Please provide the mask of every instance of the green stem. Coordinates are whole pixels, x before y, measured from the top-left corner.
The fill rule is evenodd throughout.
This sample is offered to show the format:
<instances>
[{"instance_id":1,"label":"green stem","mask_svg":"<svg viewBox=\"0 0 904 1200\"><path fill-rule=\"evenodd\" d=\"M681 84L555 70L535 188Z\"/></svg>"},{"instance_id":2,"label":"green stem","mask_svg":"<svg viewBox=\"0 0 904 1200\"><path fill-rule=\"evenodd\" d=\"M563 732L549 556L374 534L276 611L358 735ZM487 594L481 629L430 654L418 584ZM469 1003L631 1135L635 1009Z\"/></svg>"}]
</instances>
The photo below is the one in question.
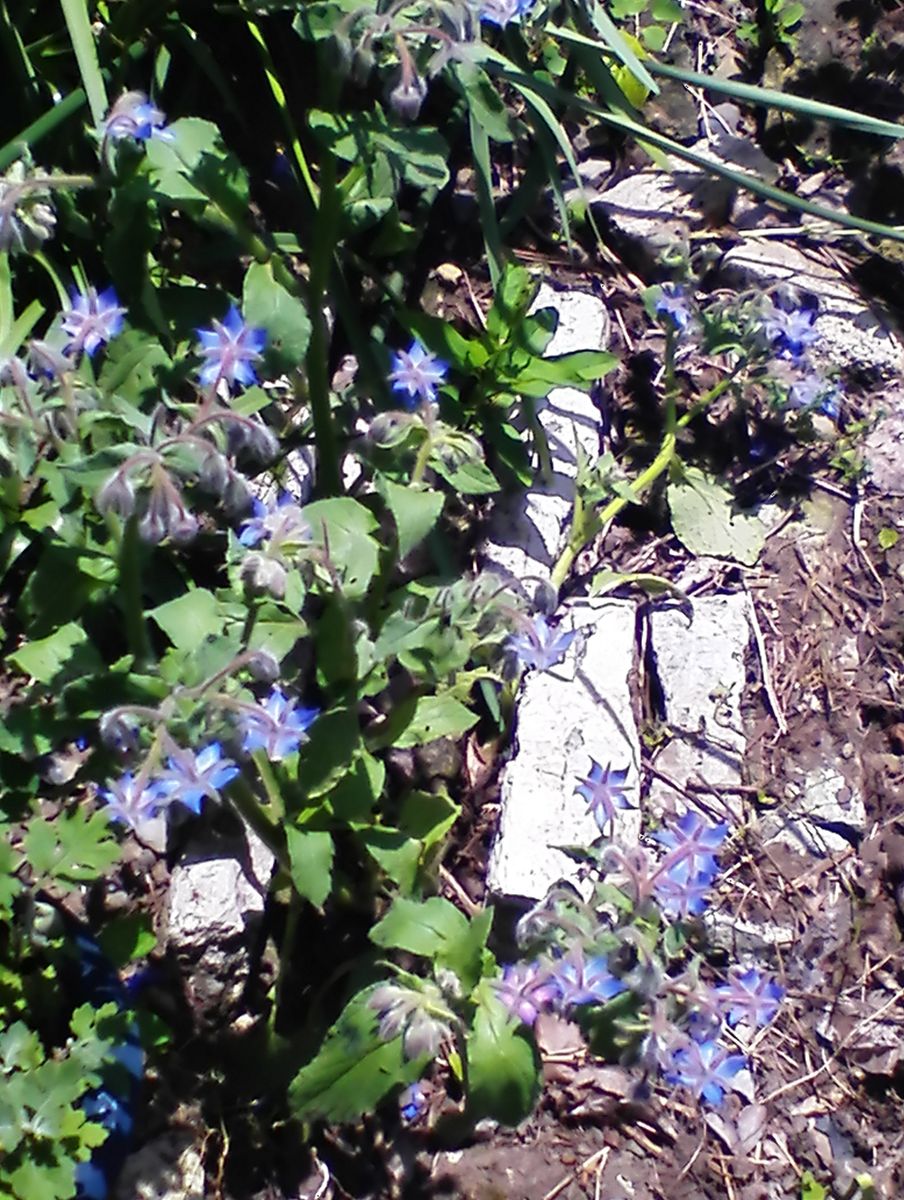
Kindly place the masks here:
<instances>
[{"instance_id":1,"label":"green stem","mask_svg":"<svg viewBox=\"0 0 904 1200\"><path fill-rule=\"evenodd\" d=\"M576 494L574 514L569 539L553 569L551 582L556 591L560 590L578 554L603 529L629 504L638 501L646 490L669 469L677 457L677 431L685 427L729 388L740 370L740 364L734 370L695 402L680 418L670 420L667 408L667 428L657 455L647 468L628 485L629 494L615 497L601 510L584 514L583 501ZM675 398L672 392L671 406L674 410Z\"/></svg>"},{"instance_id":2,"label":"green stem","mask_svg":"<svg viewBox=\"0 0 904 1200\"><path fill-rule=\"evenodd\" d=\"M259 801L248 781L239 775L228 788L228 798L238 813L271 851L282 869L289 871L289 860L284 835L277 823L273 821Z\"/></svg>"},{"instance_id":3,"label":"green stem","mask_svg":"<svg viewBox=\"0 0 904 1200\"><path fill-rule=\"evenodd\" d=\"M320 200L315 221L311 256L309 313L312 327L306 362L309 393L318 458L317 492L324 496L339 495L342 490L337 439L331 412L328 362L329 338L324 307L328 298L328 290L339 219L339 209L335 157L326 149L323 155L320 176Z\"/></svg>"},{"instance_id":4,"label":"green stem","mask_svg":"<svg viewBox=\"0 0 904 1200\"><path fill-rule=\"evenodd\" d=\"M136 667L151 660L152 652L144 616L142 599L141 568L142 548L138 532L138 517L133 514L126 522L122 535L119 556L119 590L125 621L128 644L135 661Z\"/></svg>"},{"instance_id":5,"label":"green stem","mask_svg":"<svg viewBox=\"0 0 904 1200\"><path fill-rule=\"evenodd\" d=\"M278 784L270 761L263 750L258 750L253 753L252 757L267 796L270 808L276 820L281 821L285 816L285 809L281 791Z\"/></svg>"},{"instance_id":6,"label":"green stem","mask_svg":"<svg viewBox=\"0 0 904 1200\"><path fill-rule=\"evenodd\" d=\"M410 481L411 485L418 485L423 482L427 467L433 448L433 443L432 439L428 433L418 451Z\"/></svg>"}]
</instances>

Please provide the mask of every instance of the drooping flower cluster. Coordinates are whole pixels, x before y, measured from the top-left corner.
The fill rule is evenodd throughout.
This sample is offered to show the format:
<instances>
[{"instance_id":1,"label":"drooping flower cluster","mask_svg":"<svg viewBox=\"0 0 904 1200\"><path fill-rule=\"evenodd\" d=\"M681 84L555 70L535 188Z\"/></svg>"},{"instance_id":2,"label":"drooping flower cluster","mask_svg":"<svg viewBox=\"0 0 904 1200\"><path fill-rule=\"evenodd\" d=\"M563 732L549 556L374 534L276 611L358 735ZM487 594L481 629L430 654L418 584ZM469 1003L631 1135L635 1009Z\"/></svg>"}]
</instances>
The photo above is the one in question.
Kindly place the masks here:
<instances>
[{"instance_id":1,"label":"drooping flower cluster","mask_svg":"<svg viewBox=\"0 0 904 1200\"><path fill-rule=\"evenodd\" d=\"M374 989L367 1001L369 1007L376 1013L379 1037L386 1042L401 1035L404 1057L409 1060L424 1057L432 1058L437 1055L444 1040L450 1036L453 1017L438 987L430 981L417 981L417 985L406 986L394 983L383 984Z\"/></svg>"},{"instance_id":2,"label":"drooping flower cluster","mask_svg":"<svg viewBox=\"0 0 904 1200\"><path fill-rule=\"evenodd\" d=\"M178 802L192 812L199 814L204 798L218 802L220 791L238 775L239 767L225 755L219 742L211 742L197 752L176 746L163 771L149 778L144 770L135 776L128 772L99 793L112 820L136 829Z\"/></svg>"},{"instance_id":3,"label":"drooping flower cluster","mask_svg":"<svg viewBox=\"0 0 904 1200\"><path fill-rule=\"evenodd\" d=\"M259 501L254 502L252 517L242 525L239 534L239 544L255 551L246 556L242 563L241 576L246 587L254 594L267 593L281 599L285 596L288 569L291 559L310 541L311 530L302 508L287 495L282 495L276 504L268 507Z\"/></svg>"},{"instance_id":4,"label":"drooping flower cluster","mask_svg":"<svg viewBox=\"0 0 904 1200\"><path fill-rule=\"evenodd\" d=\"M34 253L53 235L56 224L56 215L51 203L51 194L45 174L38 169L28 170L22 159L14 163L0 180L0 251L12 253Z\"/></svg>"},{"instance_id":5,"label":"drooping flower cluster","mask_svg":"<svg viewBox=\"0 0 904 1200\"><path fill-rule=\"evenodd\" d=\"M225 753L219 740L210 742L197 751L176 745L165 732L162 744L167 756L164 766L152 767L153 753L137 773L127 772L99 793L112 820L136 829L177 803L196 814L200 813L205 800L218 803L223 789L240 774L240 766ZM242 751L248 755L261 750L271 762L280 762L296 752L307 739L308 730L319 715L319 710L294 704L280 688L274 686L266 698L257 704L229 701ZM124 710L114 710L101 721L101 732L105 742L120 754L135 756L140 735L137 726ZM244 656L245 666L256 676L272 676L272 658L259 654Z\"/></svg>"}]
</instances>

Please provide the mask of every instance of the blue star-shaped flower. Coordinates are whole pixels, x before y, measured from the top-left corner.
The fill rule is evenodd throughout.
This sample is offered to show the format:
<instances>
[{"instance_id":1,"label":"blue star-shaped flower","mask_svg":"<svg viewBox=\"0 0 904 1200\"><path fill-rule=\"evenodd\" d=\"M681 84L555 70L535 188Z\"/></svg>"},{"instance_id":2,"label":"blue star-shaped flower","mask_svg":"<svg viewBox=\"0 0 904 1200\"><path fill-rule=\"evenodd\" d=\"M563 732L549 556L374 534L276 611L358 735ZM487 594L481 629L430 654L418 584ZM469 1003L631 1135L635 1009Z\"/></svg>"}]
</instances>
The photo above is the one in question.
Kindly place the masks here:
<instances>
[{"instance_id":1,"label":"blue star-shaped flower","mask_svg":"<svg viewBox=\"0 0 904 1200\"><path fill-rule=\"evenodd\" d=\"M518 20L533 7L534 0L485 0L479 11L480 20L502 27Z\"/></svg>"},{"instance_id":2,"label":"blue star-shaped flower","mask_svg":"<svg viewBox=\"0 0 904 1200\"><path fill-rule=\"evenodd\" d=\"M671 1084L685 1087L711 1104L718 1105L722 1103L726 1088L732 1087L735 1076L748 1065L743 1055L733 1055L713 1040L700 1042L688 1038L686 1043L670 1053L671 1067L665 1074L665 1080Z\"/></svg>"},{"instance_id":3,"label":"blue star-shaped flower","mask_svg":"<svg viewBox=\"0 0 904 1200\"><path fill-rule=\"evenodd\" d=\"M99 133L104 142L117 141L127 138L144 143L152 138L168 141L172 140L172 135L165 127L165 115L149 101L144 92L136 91L123 93L112 106L100 126Z\"/></svg>"},{"instance_id":4,"label":"blue star-shaped flower","mask_svg":"<svg viewBox=\"0 0 904 1200\"><path fill-rule=\"evenodd\" d=\"M100 798L105 802L107 811L111 820L125 825L134 830L144 822L156 816L161 809L167 806L171 798L171 788L157 780L147 781L140 775L136 778L130 773L126 773L117 781L112 782L108 789L99 791Z\"/></svg>"},{"instance_id":5,"label":"blue star-shaped flower","mask_svg":"<svg viewBox=\"0 0 904 1200\"><path fill-rule=\"evenodd\" d=\"M801 358L809 346L819 339L820 335L814 326L816 315L813 309L800 309L787 311L774 306L764 319L763 328L768 340L781 356L797 360Z\"/></svg>"},{"instance_id":6,"label":"blue star-shaped flower","mask_svg":"<svg viewBox=\"0 0 904 1200\"><path fill-rule=\"evenodd\" d=\"M791 385L788 394L788 403L792 408L806 410L818 410L836 421L840 413L840 392L835 384L817 375L809 375Z\"/></svg>"},{"instance_id":7,"label":"blue star-shaped flower","mask_svg":"<svg viewBox=\"0 0 904 1200\"><path fill-rule=\"evenodd\" d=\"M698 915L704 911L714 878L708 873L689 874L684 864L678 864L670 870L658 876L654 884L655 895L662 908L668 915L682 919Z\"/></svg>"},{"instance_id":8,"label":"blue star-shaped flower","mask_svg":"<svg viewBox=\"0 0 904 1200\"><path fill-rule=\"evenodd\" d=\"M601 833L614 822L617 809L628 809L633 807L626 794L626 781L630 768L616 769L609 764L604 768L591 757L591 768L589 774L579 782L576 790L586 801L590 812L593 816Z\"/></svg>"},{"instance_id":9,"label":"blue star-shaped flower","mask_svg":"<svg viewBox=\"0 0 904 1200\"><path fill-rule=\"evenodd\" d=\"M119 303L115 290L111 287L99 293L91 286L84 292L72 292L71 297L72 303L69 309L63 310L61 323L64 331L71 339L65 348L65 354L78 358L83 352L91 358L101 346L113 339L122 329L125 310Z\"/></svg>"},{"instance_id":10,"label":"blue star-shaped flower","mask_svg":"<svg viewBox=\"0 0 904 1200\"><path fill-rule=\"evenodd\" d=\"M235 305L231 305L224 321L214 320L212 330L196 330L201 348L201 354L205 361L199 372L199 379L202 386L216 386L224 379L230 389L238 385L246 388L257 382L258 377L253 365L261 359L267 338L265 329L247 327Z\"/></svg>"},{"instance_id":11,"label":"blue star-shaped flower","mask_svg":"<svg viewBox=\"0 0 904 1200\"><path fill-rule=\"evenodd\" d=\"M545 966L538 962L508 964L503 967L502 977L494 983L496 995L513 1016L526 1025L533 1025L539 1013L559 996L558 985Z\"/></svg>"},{"instance_id":12,"label":"blue star-shaped flower","mask_svg":"<svg viewBox=\"0 0 904 1200\"><path fill-rule=\"evenodd\" d=\"M243 735L243 749L248 753L262 748L271 761L280 761L296 751L306 738L307 730L320 713L316 708L293 707L290 700L279 688L274 688L265 702L256 709L244 712L239 722Z\"/></svg>"},{"instance_id":13,"label":"blue star-shaped flower","mask_svg":"<svg viewBox=\"0 0 904 1200\"><path fill-rule=\"evenodd\" d=\"M660 870L679 882L699 876L707 877L710 883L720 870L714 853L724 842L728 829L725 823L709 826L698 813L688 810L676 823L655 835L656 840L669 849Z\"/></svg>"},{"instance_id":14,"label":"blue star-shaped flower","mask_svg":"<svg viewBox=\"0 0 904 1200\"><path fill-rule=\"evenodd\" d=\"M780 986L753 968L743 973L731 975L729 984L718 985L715 990L721 1008L727 1012L728 1025L734 1026L743 1021L754 1026L763 1026L771 1022L785 993Z\"/></svg>"},{"instance_id":15,"label":"blue star-shaped flower","mask_svg":"<svg viewBox=\"0 0 904 1200\"><path fill-rule=\"evenodd\" d=\"M177 800L195 813L200 812L203 799L207 798L215 801L219 799L219 791L238 775L239 769L233 761L223 756L222 748L218 742L212 742L197 753L182 749L169 758L166 771L161 775L161 782L170 789L171 800Z\"/></svg>"},{"instance_id":16,"label":"blue star-shaped flower","mask_svg":"<svg viewBox=\"0 0 904 1200\"><path fill-rule=\"evenodd\" d=\"M283 494L274 506L268 507L258 500L254 500L252 517L242 525L239 534L239 542L246 547L254 547L266 540L271 553L277 551L282 544L287 541L299 543L309 539L311 530L302 510L288 494Z\"/></svg>"},{"instance_id":17,"label":"blue star-shaped flower","mask_svg":"<svg viewBox=\"0 0 904 1200\"><path fill-rule=\"evenodd\" d=\"M388 377L393 389L407 409L414 409L417 404L432 404L436 402L438 386L443 382L448 371L448 365L426 350L419 341L414 340L408 351L398 351L393 355L391 372Z\"/></svg>"},{"instance_id":18,"label":"blue star-shaped flower","mask_svg":"<svg viewBox=\"0 0 904 1200\"><path fill-rule=\"evenodd\" d=\"M572 952L557 962L550 974L558 990L560 1003L565 1007L604 1003L626 990L626 985L609 972L607 960L603 955L587 959L579 949Z\"/></svg>"},{"instance_id":19,"label":"blue star-shaped flower","mask_svg":"<svg viewBox=\"0 0 904 1200\"><path fill-rule=\"evenodd\" d=\"M514 653L523 668L545 671L561 661L576 636L576 631L558 632L551 629L545 616L539 614L531 621L526 621L523 632L511 635L507 642L508 649Z\"/></svg>"},{"instance_id":20,"label":"blue star-shaped flower","mask_svg":"<svg viewBox=\"0 0 904 1200\"><path fill-rule=\"evenodd\" d=\"M660 294L654 305L655 312L669 323L672 329L680 333L687 328L691 320L691 314L686 295L682 288L674 284L664 284L660 290Z\"/></svg>"}]
</instances>

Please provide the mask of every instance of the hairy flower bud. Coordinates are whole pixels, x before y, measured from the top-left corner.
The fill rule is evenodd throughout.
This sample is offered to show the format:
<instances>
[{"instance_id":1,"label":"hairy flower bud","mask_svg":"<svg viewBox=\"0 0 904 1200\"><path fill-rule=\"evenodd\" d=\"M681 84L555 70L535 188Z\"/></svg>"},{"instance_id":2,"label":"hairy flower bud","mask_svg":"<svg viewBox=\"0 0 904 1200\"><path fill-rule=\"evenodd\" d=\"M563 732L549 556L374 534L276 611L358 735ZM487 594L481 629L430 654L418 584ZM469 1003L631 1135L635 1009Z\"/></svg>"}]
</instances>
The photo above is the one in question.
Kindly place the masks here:
<instances>
[{"instance_id":1,"label":"hairy flower bud","mask_svg":"<svg viewBox=\"0 0 904 1200\"><path fill-rule=\"evenodd\" d=\"M247 663L248 670L255 679L265 682L274 682L279 678L280 668L278 660L266 650L260 649L254 653Z\"/></svg>"},{"instance_id":2,"label":"hairy flower bud","mask_svg":"<svg viewBox=\"0 0 904 1200\"><path fill-rule=\"evenodd\" d=\"M278 561L262 554L252 553L243 560L240 573L241 579L246 589L253 595L261 595L268 594L277 599L284 599L286 590L287 574L285 567Z\"/></svg>"},{"instance_id":3,"label":"hairy flower bud","mask_svg":"<svg viewBox=\"0 0 904 1200\"><path fill-rule=\"evenodd\" d=\"M54 233L56 222L55 213L49 202L50 190L40 184L42 176L38 171L28 176L24 162L20 160L13 165L0 182L0 250L16 253L21 252L32 253L41 247Z\"/></svg>"},{"instance_id":4,"label":"hairy flower bud","mask_svg":"<svg viewBox=\"0 0 904 1200\"><path fill-rule=\"evenodd\" d=\"M104 514L111 512L125 519L131 516L135 509L135 495L133 485L124 471L116 471L102 486L98 493L95 501L98 511Z\"/></svg>"},{"instance_id":5,"label":"hairy flower bud","mask_svg":"<svg viewBox=\"0 0 904 1200\"><path fill-rule=\"evenodd\" d=\"M416 121L427 93L427 83L416 73L408 76L403 72L398 82L389 95L389 103L394 112L403 120Z\"/></svg>"}]
</instances>

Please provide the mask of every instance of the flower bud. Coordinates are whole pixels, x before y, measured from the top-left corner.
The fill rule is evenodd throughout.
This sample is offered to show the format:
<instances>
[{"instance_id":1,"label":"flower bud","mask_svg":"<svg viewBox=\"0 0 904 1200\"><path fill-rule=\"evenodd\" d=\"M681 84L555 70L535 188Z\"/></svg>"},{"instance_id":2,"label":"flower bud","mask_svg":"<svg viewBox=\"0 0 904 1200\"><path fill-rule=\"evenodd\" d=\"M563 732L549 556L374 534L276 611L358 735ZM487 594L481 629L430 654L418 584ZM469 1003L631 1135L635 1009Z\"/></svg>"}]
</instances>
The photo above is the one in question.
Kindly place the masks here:
<instances>
[{"instance_id":1,"label":"flower bud","mask_svg":"<svg viewBox=\"0 0 904 1200\"><path fill-rule=\"evenodd\" d=\"M394 112L404 120L413 121L417 119L427 92L426 82L416 73L407 78L404 71L401 77L389 96L389 103Z\"/></svg>"},{"instance_id":2,"label":"flower bud","mask_svg":"<svg viewBox=\"0 0 904 1200\"><path fill-rule=\"evenodd\" d=\"M98 511L104 514L111 512L116 514L125 520L131 516L135 509L135 494L131 481L123 471L118 470L104 483L98 493L95 501Z\"/></svg>"},{"instance_id":3,"label":"flower bud","mask_svg":"<svg viewBox=\"0 0 904 1200\"><path fill-rule=\"evenodd\" d=\"M286 568L276 560L261 554L252 553L245 558L241 566L240 577L246 589L253 595L268 594L281 601L285 596L287 577Z\"/></svg>"},{"instance_id":4,"label":"flower bud","mask_svg":"<svg viewBox=\"0 0 904 1200\"><path fill-rule=\"evenodd\" d=\"M279 678L280 668L278 660L269 652L263 649L258 649L247 662L247 667L251 675L257 680L270 683L274 682Z\"/></svg>"}]
</instances>

